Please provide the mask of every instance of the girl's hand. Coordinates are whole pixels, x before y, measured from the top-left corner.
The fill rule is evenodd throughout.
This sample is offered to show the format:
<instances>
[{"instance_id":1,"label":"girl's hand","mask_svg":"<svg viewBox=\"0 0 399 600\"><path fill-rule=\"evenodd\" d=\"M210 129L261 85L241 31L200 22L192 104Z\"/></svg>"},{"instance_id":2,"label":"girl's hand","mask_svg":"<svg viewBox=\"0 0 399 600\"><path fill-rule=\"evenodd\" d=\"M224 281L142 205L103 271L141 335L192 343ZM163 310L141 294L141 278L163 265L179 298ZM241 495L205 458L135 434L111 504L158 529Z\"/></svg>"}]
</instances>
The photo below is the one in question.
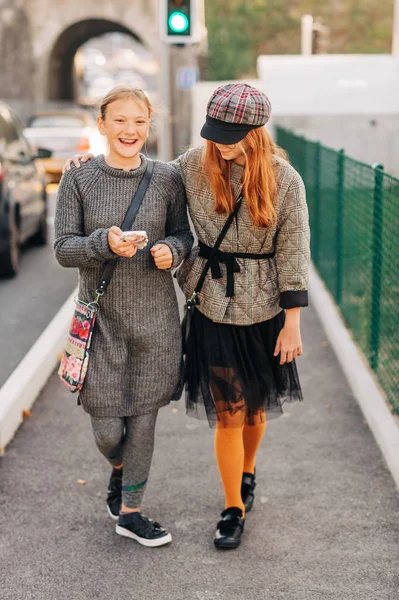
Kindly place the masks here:
<instances>
[{"instance_id":1,"label":"girl's hand","mask_svg":"<svg viewBox=\"0 0 399 600\"><path fill-rule=\"evenodd\" d=\"M151 253L154 259L156 265L158 269L163 270L171 268L173 263L173 256L171 251L169 247L165 244L157 244L151 248Z\"/></svg>"},{"instance_id":2,"label":"girl's hand","mask_svg":"<svg viewBox=\"0 0 399 600\"><path fill-rule=\"evenodd\" d=\"M62 172L64 175L65 171L70 171L72 163L78 168L81 167L80 162L84 163L88 161L89 159L94 158L94 154L89 153L87 154L77 154L73 157L67 160L63 167Z\"/></svg>"},{"instance_id":3,"label":"girl's hand","mask_svg":"<svg viewBox=\"0 0 399 600\"><path fill-rule=\"evenodd\" d=\"M137 251L137 247L130 241L122 241L120 238L123 232L118 226L114 226L109 229L108 235L108 243L110 248L113 252L119 256L130 258L135 255Z\"/></svg>"},{"instance_id":4,"label":"girl's hand","mask_svg":"<svg viewBox=\"0 0 399 600\"><path fill-rule=\"evenodd\" d=\"M280 365L288 363L295 359L302 354L302 344L299 324L290 325L286 323L280 332L277 341L274 353L276 357L280 352Z\"/></svg>"}]
</instances>

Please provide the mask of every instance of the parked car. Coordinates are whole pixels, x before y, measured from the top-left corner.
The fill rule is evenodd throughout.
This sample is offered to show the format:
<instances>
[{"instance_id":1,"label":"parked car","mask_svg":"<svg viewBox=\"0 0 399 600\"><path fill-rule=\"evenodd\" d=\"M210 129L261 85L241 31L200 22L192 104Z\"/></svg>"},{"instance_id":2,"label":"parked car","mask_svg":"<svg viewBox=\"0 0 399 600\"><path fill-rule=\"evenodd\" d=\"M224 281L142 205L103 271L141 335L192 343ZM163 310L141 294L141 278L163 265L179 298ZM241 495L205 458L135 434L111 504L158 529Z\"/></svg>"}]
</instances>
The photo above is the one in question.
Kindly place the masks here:
<instances>
[{"instance_id":1,"label":"parked car","mask_svg":"<svg viewBox=\"0 0 399 600\"><path fill-rule=\"evenodd\" d=\"M62 174L62 168L66 159L77 153L82 153L90 152L97 155L105 152L106 148L104 139L99 132L94 117L86 110L74 109L70 110L55 110L39 112L29 118L24 134L33 146L49 148L52 152L52 157L42 161L50 181L58 182Z\"/></svg>"},{"instance_id":2,"label":"parked car","mask_svg":"<svg viewBox=\"0 0 399 600\"><path fill-rule=\"evenodd\" d=\"M17 115L4 103L0 101L0 276L10 277L15 275L19 268L20 245L29 239L37 245L45 245L47 240L47 201L45 172L36 161L40 158L47 158L51 156L51 151L41 148L35 154L23 134L22 125Z\"/></svg>"}]
</instances>

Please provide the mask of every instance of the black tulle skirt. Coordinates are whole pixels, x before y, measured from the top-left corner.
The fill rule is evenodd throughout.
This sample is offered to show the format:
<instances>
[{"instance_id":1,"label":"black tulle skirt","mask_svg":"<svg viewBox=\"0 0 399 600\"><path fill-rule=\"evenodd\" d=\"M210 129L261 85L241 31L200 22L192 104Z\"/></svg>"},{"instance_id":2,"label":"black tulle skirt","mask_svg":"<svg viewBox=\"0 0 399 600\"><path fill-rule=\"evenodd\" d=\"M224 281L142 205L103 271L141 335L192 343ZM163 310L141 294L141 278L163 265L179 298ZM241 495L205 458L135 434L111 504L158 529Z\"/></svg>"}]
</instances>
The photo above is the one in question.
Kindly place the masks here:
<instances>
[{"instance_id":1,"label":"black tulle skirt","mask_svg":"<svg viewBox=\"0 0 399 600\"><path fill-rule=\"evenodd\" d=\"M273 356L277 339L285 320L284 310L270 320L247 326L215 323L206 317L197 308L193 316L186 351L186 401L187 413L191 416L208 420L211 427L216 425L229 427L257 424L270 418L282 414L283 402L303 399L295 361L280 366L280 356Z\"/></svg>"}]
</instances>

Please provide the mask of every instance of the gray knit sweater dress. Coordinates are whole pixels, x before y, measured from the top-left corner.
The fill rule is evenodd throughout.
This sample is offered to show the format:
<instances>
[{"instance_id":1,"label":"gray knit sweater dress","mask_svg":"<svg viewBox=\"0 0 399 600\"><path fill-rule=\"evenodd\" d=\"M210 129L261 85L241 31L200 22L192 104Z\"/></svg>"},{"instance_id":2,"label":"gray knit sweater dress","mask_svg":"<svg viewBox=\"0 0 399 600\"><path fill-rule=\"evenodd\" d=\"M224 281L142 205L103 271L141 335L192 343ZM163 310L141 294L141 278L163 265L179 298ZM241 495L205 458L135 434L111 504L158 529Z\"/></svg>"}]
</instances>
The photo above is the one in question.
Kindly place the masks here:
<instances>
[{"instance_id":1,"label":"gray knit sweater dress","mask_svg":"<svg viewBox=\"0 0 399 600\"><path fill-rule=\"evenodd\" d=\"M109 286L102 298L92 340L89 365L83 389L79 395L79 400L86 412L95 417L121 417L147 414L169 403L178 387L181 361L181 337L178 307L171 272L157 269L149 249L158 242L167 243L173 254L172 269L178 266L191 250L193 239L187 218L185 193L181 179L172 166L155 161L153 176L133 226L134 230L145 230L149 238L149 245L131 258L120 257ZM55 220L55 256L63 267L79 267L79 298L87 302L93 300L106 260L117 257L108 246L108 230L113 225L120 226L149 161L141 154L142 164L136 170L126 171L109 167L101 155L64 174L59 186Z\"/></svg>"}]
</instances>

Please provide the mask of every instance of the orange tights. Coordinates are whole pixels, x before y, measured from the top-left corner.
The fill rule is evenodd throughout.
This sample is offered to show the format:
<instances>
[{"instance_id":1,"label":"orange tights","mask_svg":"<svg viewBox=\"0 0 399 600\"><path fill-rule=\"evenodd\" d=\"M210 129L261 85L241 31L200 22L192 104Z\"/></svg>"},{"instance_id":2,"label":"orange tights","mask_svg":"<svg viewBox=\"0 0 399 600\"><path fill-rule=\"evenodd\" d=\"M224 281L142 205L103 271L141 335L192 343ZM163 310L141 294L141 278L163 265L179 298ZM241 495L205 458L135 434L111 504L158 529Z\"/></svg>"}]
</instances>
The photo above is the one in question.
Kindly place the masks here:
<instances>
[{"instance_id":1,"label":"orange tights","mask_svg":"<svg viewBox=\"0 0 399 600\"><path fill-rule=\"evenodd\" d=\"M215 449L216 457L223 486L225 495L225 508L232 507L236 507L241 508L244 514L244 507L241 496L241 485L243 472L254 473L256 454L265 431L266 427L266 421L253 425L241 425L235 426L233 420L230 425L225 419L224 422L218 422L215 435Z\"/></svg>"}]
</instances>

